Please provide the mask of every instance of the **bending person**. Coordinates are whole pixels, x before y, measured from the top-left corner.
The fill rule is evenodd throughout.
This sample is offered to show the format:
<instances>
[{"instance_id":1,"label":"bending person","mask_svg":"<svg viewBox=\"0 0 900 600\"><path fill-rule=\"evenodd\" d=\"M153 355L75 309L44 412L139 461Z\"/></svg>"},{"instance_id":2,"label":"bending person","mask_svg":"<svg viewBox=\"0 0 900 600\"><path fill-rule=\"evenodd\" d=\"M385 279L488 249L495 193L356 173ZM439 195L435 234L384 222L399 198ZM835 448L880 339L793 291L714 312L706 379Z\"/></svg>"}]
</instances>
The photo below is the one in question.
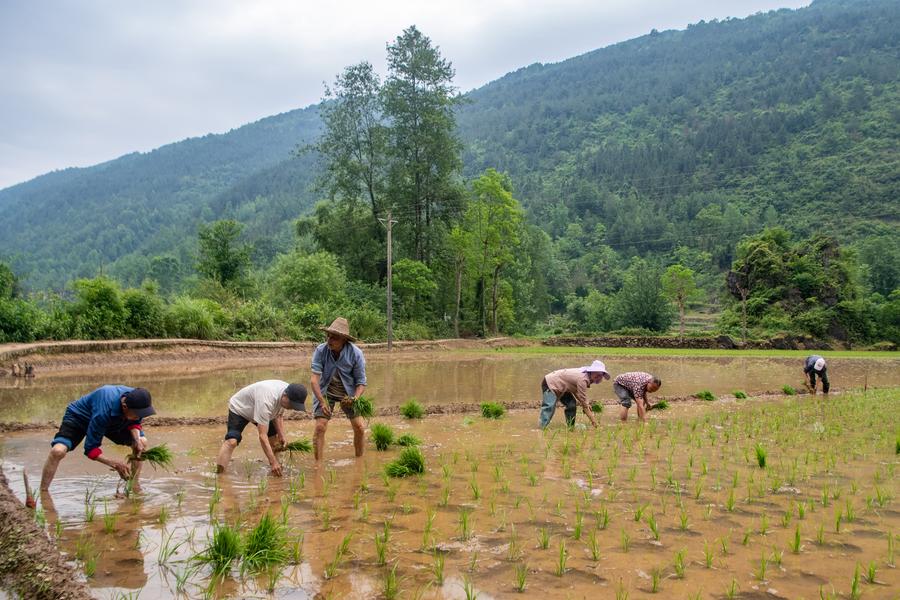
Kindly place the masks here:
<instances>
[{"instance_id":1,"label":"bending person","mask_svg":"<svg viewBox=\"0 0 900 600\"><path fill-rule=\"evenodd\" d=\"M341 408L350 421L353 429L355 456L362 457L364 448L364 430L362 417L356 415L353 409L353 401L364 392L367 383L364 357L361 350L351 342L356 340L349 334L349 325L346 319L340 317L335 319L331 325L322 329L326 332L326 342L318 346L313 354L311 366L311 385L314 396L313 405L316 423L314 442L315 460L319 461L323 460L325 433L336 403L340 402Z\"/></svg>"},{"instance_id":2,"label":"bending person","mask_svg":"<svg viewBox=\"0 0 900 600\"><path fill-rule=\"evenodd\" d=\"M119 445L130 446L136 459L148 445L141 424L143 418L155 414L150 393L146 389L117 385L105 385L69 404L66 409L59 429L51 442L51 449L43 468L40 490L48 491L61 460L84 440L84 453L87 457L108 466L119 474L122 479L134 479L134 491L141 490L138 481L141 465L141 461L134 461L133 471L125 462L107 458L103 454L101 444L104 437Z\"/></svg>"},{"instance_id":3,"label":"bending person","mask_svg":"<svg viewBox=\"0 0 900 600\"><path fill-rule=\"evenodd\" d=\"M541 382L542 396L542 404L539 420L539 424L542 429L546 428L552 419L558 401L564 406L566 422L568 427L574 427L578 404L582 407L595 429L598 425L587 399L586 392L591 384L598 384L610 377L603 362L596 360L589 366L577 368L560 369L547 374Z\"/></svg>"},{"instance_id":4,"label":"bending person","mask_svg":"<svg viewBox=\"0 0 900 600\"><path fill-rule=\"evenodd\" d=\"M621 421L626 421L632 402L636 403L638 420L644 421L646 412L651 408L646 394L656 392L661 386L661 380L654 375L644 372L627 372L616 377L613 384L613 389L617 396L619 403L623 408L621 414Z\"/></svg>"},{"instance_id":5,"label":"bending person","mask_svg":"<svg viewBox=\"0 0 900 600\"><path fill-rule=\"evenodd\" d=\"M806 358L803 371L805 376L805 384L811 394L815 395L817 386L816 377L818 375L822 382L823 393L828 395L830 388L830 384L827 375L827 364L823 357L816 355L812 355Z\"/></svg>"},{"instance_id":6,"label":"bending person","mask_svg":"<svg viewBox=\"0 0 900 600\"><path fill-rule=\"evenodd\" d=\"M226 436L217 457L217 473L223 473L230 462L234 451L242 439L242 432L249 423L256 425L261 448L269 463L272 475L280 477L283 473L281 465L275 454L275 449L281 449L285 444L283 417L283 409L305 411L306 389L302 384L289 384L280 380L265 380L248 385L230 397Z\"/></svg>"}]
</instances>

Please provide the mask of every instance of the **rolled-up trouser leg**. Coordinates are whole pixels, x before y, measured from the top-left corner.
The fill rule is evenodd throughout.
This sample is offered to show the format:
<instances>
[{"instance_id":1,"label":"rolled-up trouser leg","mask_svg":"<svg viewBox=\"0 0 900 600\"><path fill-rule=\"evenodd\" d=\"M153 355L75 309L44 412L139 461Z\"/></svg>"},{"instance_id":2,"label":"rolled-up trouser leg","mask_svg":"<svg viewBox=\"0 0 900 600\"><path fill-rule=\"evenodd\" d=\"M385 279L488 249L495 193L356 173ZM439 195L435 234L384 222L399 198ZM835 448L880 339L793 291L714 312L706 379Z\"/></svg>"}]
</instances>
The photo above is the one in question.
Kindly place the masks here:
<instances>
[{"instance_id":1,"label":"rolled-up trouser leg","mask_svg":"<svg viewBox=\"0 0 900 600\"><path fill-rule=\"evenodd\" d=\"M551 390L545 390L542 394L542 407L541 405L539 424L542 429L548 426L555 412L557 400L556 394Z\"/></svg>"}]
</instances>

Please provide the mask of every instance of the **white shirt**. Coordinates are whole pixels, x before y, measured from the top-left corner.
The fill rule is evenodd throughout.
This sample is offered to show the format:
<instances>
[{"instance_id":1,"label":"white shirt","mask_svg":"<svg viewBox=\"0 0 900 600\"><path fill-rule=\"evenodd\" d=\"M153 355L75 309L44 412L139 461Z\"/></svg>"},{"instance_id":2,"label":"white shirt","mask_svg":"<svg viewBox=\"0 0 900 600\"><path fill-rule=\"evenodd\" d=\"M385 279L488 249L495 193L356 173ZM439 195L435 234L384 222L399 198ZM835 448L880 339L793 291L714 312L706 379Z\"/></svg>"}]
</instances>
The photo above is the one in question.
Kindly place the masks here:
<instances>
[{"instance_id":1,"label":"white shirt","mask_svg":"<svg viewBox=\"0 0 900 600\"><path fill-rule=\"evenodd\" d=\"M233 395L229 401L229 410L234 413L259 425L265 425L280 416L283 411L280 399L289 383L279 380L265 380L248 385Z\"/></svg>"}]
</instances>

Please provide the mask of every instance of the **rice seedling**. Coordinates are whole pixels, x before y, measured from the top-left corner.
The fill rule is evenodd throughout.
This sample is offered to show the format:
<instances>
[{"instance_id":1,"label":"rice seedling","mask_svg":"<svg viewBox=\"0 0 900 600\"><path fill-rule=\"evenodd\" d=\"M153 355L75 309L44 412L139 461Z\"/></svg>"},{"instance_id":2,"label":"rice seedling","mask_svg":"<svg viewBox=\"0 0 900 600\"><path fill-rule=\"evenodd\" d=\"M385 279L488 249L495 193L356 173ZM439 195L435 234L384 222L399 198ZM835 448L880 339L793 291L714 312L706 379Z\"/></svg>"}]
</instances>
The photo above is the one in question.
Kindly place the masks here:
<instances>
[{"instance_id":1,"label":"rice seedling","mask_svg":"<svg viewBox=\"0 0 900 600\"><path fill-rule=\"evenodd\" d=\"M855 512L851 501L848 497L845 501L844 519L849 523L854 522L855 518Z\"/></svg>"},{"instance_id":2,"label":"rice seedling","mask_svg":"<svg viewBox=\"0 0 900 600\"><path fill-rule=\"evenodd\" d=\"M409 399L408 401L400 406L400 414L408 419L421 419L424 415L424 408L419 402L414 399Z\"/></svg>"},{"instance_id":3,"label":"rice seedling","mask_svg":"<svg viewBox=\"0 0 900 600\"><path fill-rule=\"evenodd\" d=\"M460 533L460 538L464 541L469 540L472 536L471 510L465 507L460 507L458 518L458 529Z\"/></svg>"},{"instance_id":4,"label":"rice seedling","mask_svg":"<svg viewBox=\"0 0 900 600\"><path fill-rule=\"evenodd\" d=\"M708 390L702 390L694 394L695 397L701 400L708 401L713 401L716 399L712 392Z\"/></svg>"},{"instance_id":5,"label":"rice seedling","mask_svg":"<svg viewBox=\"0 0 900 600\"><path fill-rule=\"evenodd\" d=\"M368 419L372 418L374 415L374 405L372 400L368 397L364 395L359 395L354 401L352 405L352 409L355 415Z\"/></svg>"},{"instance_id":6,"label":"rice seedling","mask_svg":"<svg viewBox=\"0 0 900 600\"><path fill-rule=\"evenodd\" d=\"M527 567L525 563L518 563L515 568L515 588L517 592L522 593L525 591L527 584L526 582L528 573Z\"/></svg>"},{"instance_id":7,"label":"rice seedling","mask_svg":"<svg viewBox=\"0 0 900 600\"><path fill-rule=\"evenodd\" d=\"M876 565L875 561L870 561L866 572L865 577L866 581L870 584L876 583Z\"/></svg>"},{"instance_id":8,"label":"rice seedling","mask_svg":"<svg viewBox=\"0 0 900 600\"><path fill-rule=\"evenodd\" d=\"M659 531L658 524L653 513L652 513L647 516L646 522L651 531L652 536L655 541L659 541L660 535Z\"/></svg>"},{"instance_id":9,"label":"rice seedling","mask_svg":"<svg viewBox=\"0 0 900 600\"><path fill-rule=\"evenodd\" d=\"M394 442L394 432L392 428L382 423L374 423L371 427L371 433L373 442L377 450L384 451Z\"/></svg>"},{"instance_id":10,"label":"rice seedling","mask_svg":"<svg viewBox=\"0 0 900 600\"><path fill-rule=\"evenodd\" d=\"M857 600L861 597L860 582L860 574L859 563L857 563L855 569L850 588L849 595L849 600Z\"/></svg>"},{"instance_id":11,"label":"rice seedling","mask_svg":"<svg viewBox=\"0 0 900 600\"><path fill-rule=\"evenodd\" d=\"M686 555L686 549L681 549L675 553L674 560L674 567L675 573L677 578L683 579L685 575L686 565L685 559Z\"/></svg>"},{"instance_id":12,"label":"rice seedling","mask_svg":"<svg viewBox=\"0 0 900 600\"><path fill-rule=\"evenodd\" d=\"M387 600L394 600L399 596L400 588L400 583L396 572L398 567L398 563L395 563L392 568L385 570L382 585L382 595Z\"/></svg>"},{"instance_id":13,"label":"rice seedling","mask_svg":"<svg viewBox=\"0 0 900 600\"><path fill-rule=\"evenodd\" d=\"M447 485L442 488L441 492L441 496L438 505L445 508L448 504L451 490L449 485Z\"/></svg>"},{"instance_id":14,"label":"rice seedling","mask_svg":"<svg viewBox=\"0 0 900 600\"><path fill-rule=\"evenodd\" d=\"M425 462L424 455L418 447L414 446L410 446L403 450L397 460L387 464L385 468L385 473L391 477L405 477L411 475L424 473L425 469Z\"/></svg>"},{"instance_id":15,"label":"rice seedling","mask_svg":"<svg viewBox=\"0 0 900 600\"><path fill-rule=\"evenodd\" d=\"M435 552L433 556L433 560L431 568L433 579L436 585L442 586L444 582L445 557L443 553L439 552Z\"/></svg>"},{"instance_id":16,"label":"rice seedling","mask_svg":"<svg viewBox=\"0 0 900 600\"><path fill-rule=\"evenodd\" d=\"M290 442L285 446L285 450L292 454L295 453L309 453L313 451L313 446L310 440L303 438L298 439Z\"/></svg>"},{"instance_id":17,"label":"rice seedling","mask_svg":"<svg viewBox=\"0 0 900 600\"><path fill-rule=\"evenodd\" d=\"M712 568L713 559L714 555L712 550L708 542L704 542L704 564L707 569Z\"/></svg>"},{"instance_id":18,"label":"rice seedling","mask_svg":"<svg viewBox=\"0 0 900 600\"><path fill-rule=\"evenodd\" d=\"M835 533L840 533L841 525L843 518L843 513L840 509L835 513L834 524L834 529Z\"/></svg>"},{"instance_id":19,"label":"rice seedling","mask_svg":"<svg viewBox=\"0 0 900 600\"><path fill-rule=\"evenodd\" d=\"M598 562L601 556L599 542L598 537L596 531L592 530L588 535L588 543L587 543L591 558L594 562Z\"/></svg>"},{"instance_id":20,"label":"rice seedling","mask_svg":"<svg viewBox=\"0 0 900 600\"><path fill-rule=\"evenodd\" d=\"M422 440L416 436L411 434L403 434L397 438L396 443L398 446L407 447L414 446L418 446L422 444Z\"/></svg>"},{"instance_id":21,"label":"rice seedling","mask_svg":"<svg viewBox=\"0 0 900 600\"><path fill-rule=\"evenodd\" d=\"M164 443L159 445L149 448L143 452L138 460L146 462L155 468L160 468L167 470L171 467L174 461L174 453L168 448L167 444ZM134 460L133 455L130 459Z\"/></svg>"},{"instance_id":22,"label":"rice seedling","mask_svg":"<svg viewBox=\"0 0 900 600\"><path fill-rule=\"evenodd\" d=\"M558 558L555 572L558 577L560 577L565 574L566 568L567 558L568 554L567 553L565 540L564 539L560 541L560 546Z\"/></svg>"},{"instance_id":23,"label":"rice seedling","mask_svg":"<svg viewBox=\"0 0 900 600\"><path fill-rule=\"evenodd\" d=\"M475 572L477 567L478 551L475 549L470 557L469 568L469 572Z\"/></svg>"},{"instance_id":24,"label":"rice seedling","mask_svg":"<svg viewBox=\"0 0 900 600\"><path fill-rule=\"evenodd\" d=\"M103 529L108 534L114 532L116 528L117 518L118 517L116 513L109 513L108 507L108 503L104 501Z\"/></svg>"},{"instance_id":25,"label":"rice seedling","mask_svg":"<svg viewBox=\"0 0 900 600\"><path fill-rule=\"evenodd\" d=\"M472 493L473 499L477 501L481 498L481 491L477 481L473 476L469 483L469 487Z\"/></svg>"},{"instance_id":26,"label":"rice seedling","mask_svg":"<svg viewBox=\"0 0 900 600\"><path fill-rule=\"evenodd\" d=\"M476 600L478 595L475 589L474 584L471 579L466 576L463 576L463 583L462 585L466 600Z\"/></svg>"},{"instance_id":27,"label":"rice seedling","mask_svg":"<svg viewBox=\"0 0 900 600\"><path fill-rule=\"evenodd\" d=\"M376 564L379 566L386 564L386 553L389 536L388 531L383 532L375 532L374 538L376 557Z\"/></svg>"},{"instance_id":28,"label":"rice seedling","mask_svg":"<svg viewBox=\"0 0 900 600\"><path fill-rule=\"evenodd\" d=\"M682 508L680 512L679 519L679 528L683 531L687 531L690 527L688 518L688 514L685 509Z\"/></svg>"},{"instance_id":29,"label":"rice seedling","mask_svg":"<svg viewBox=\"0 0 900 600\"><path fill-rule=\"evenodd\" d=\"M592 402L590 406L592 412L596 414L602 413L603 411L603 404L602 404L598 402ZM900 439L898 439L898 448L900 448Z\"/></svg>"},{"instance_id":30,"label":"rice seedling","mask_svg":"<svg viewBox=\"0 0 900 600\"><path fill-rule=\"evenodd\" d=\"M630 541L630 537L624 528L622 527L620 540L623 551L627 553L629 551Z\"/></svg>"},{"instance_id":31,"label":"rice seedling","mask_svg":"<svg viewBox=\"0 0 900 600\"><path fill-rule=\"evenodd\" d=\"M293 564L300 564L303 559L303 545L305 536L304 532L300 532L290 545L290 562Z\"/></svg>"},{"instance_id":32,"label":"rice seedling","mask_svg":"<svg viewBox=\"0 0 900 600\"><path fill-rule=\"evenodd\" d=\"M824 525L820 523L816 536L816 541L817 545L824 545Z\"/></svg>"},{"instance_id":33,"label":"rice seedling","mask_svg":"<svg viewBox=\"0 0 900 600\"><path fill-rule=\"evenodd\" d=\"M759 468L766 468L767 452L758 442L755 446L755 451L757 462Z\"/></svg>"},{"instance_id":34,"label":"rice seedling","mask_svg":"<svg viewBox=\"0 0 900 600\"><path fill-rule=\"evenodd\" d=\"M157 561L159 565L165 565L173 555L186 541L185 539L175 544L172 543L175 532L174 531L167 536L166 535L164 530L161 535L161 539L158 551Z\"/></svg>"},{"instance_id":35,"label":"rice seedling","mask_svg":"<svg viewBox=\"0 0 900 600\"><path fill-rule=\"evenodd\" d=\"M725 507L728 512L733 512L735 508L735 488L732 487L730 491L728 498L727 496Z\"/></svg>"},{"instance_id":36,"label":"rice seedling","mask_svg":"<svg viewBox=\"0 0 900 600\"><path fill-rule=\"evenodd\" d=\"M733 577L729 586L726 590L725 596L728 600L732 600L736 597L738 588L737 582Z\"/></svg>"},{"instance_id":37,"label":"rice seedling","mask_svg":"<svg viewBox=\"0 0 900 600\"><path fill-rule=\"evenodd\" d=\"M252 573L258 573L269 567L283 563L287 560L286 537L284 527L275 520L269 513L265 513L257 524L247 535L244 542L244 550L242 568Z\"/></svg>"},{"instance_id":38,"label":"rice seedling","mask_svg":"<svg viewBox=\"0 0 900 600\"><path fill-rule=\"evenodd\" d=\"M801 550L801 535L799 522L796 526L794 534L792 539L790 542L790 548L793 554L799 554Z\"/></svg>"},{"instance_id":39,"label":"rice seedling","mask_svg":"<svg viewBox=\"0 0 900 600\"><path fill-rule=\"evenodd\" d=\"M545 527L543 527L538 530L538 544L540 549L547 549L549 546L550 537L548 529Z\"/></svg>"},{"instance_id":40,"label":"rice seedling","mask_svg":"<svg viewBox=\"0 0 900 600\"><path fill-rule=\"evenodd\" d=\"M760 519L760 526L759 533L762 535L767 535L769 528L768 517L767 513L763 512Z\"/></svg>"},{"instance_id":41,"label":"rice seedling","mask_svg":"<svg viewBox=\"0 0 900 600\"><path fill-rule=\"evenodd\" d=\"M628 600L629 596L629 592L625 588L621 577L617 586L615 594L616 594L616 600Z\"/></svg>"},{"instance_id":42,"label":"rice seedling","mask_svg":"<svg viewBox=\"0 0 900 600\"><path fill-rule=\"evenodd\" d=\"M96 508L93 502L86 501L85 506L85 522L90 523L94 521L95 516L96 512Z\"/></svg>"},{"instance_id":43,"label":"rice seedling","mask_svg":"<svg viewBox=\"0 0 900 600\"><path fill-rule=\"evenodd\" d=\"M659 592L661 575L660 569L657 567L651 570L651 593L655 593Z\"/></svg>"},{"instance_id":44,"label":"rice seedling","mask_svg":"<svg viewBox=\"0 0 900 600\"><path fill-rule=\"evenodd\" d=\"M771 561L779 568L781 568L783 559L783 551L776 548L772 549Z\"/></svg>"},{"instance_id":45,"label":"rice seedling","mask_svg":"<svg viewBox=\"0 0 900 600\"><path fill-rule=\"evenodd\" d=\"M607 528L610 521L609 511L605 505L602 505L600 510L595 512L596 528L600 530L604 530Z\"/></svg>"},{"instance_id":46,"label":"rice seedling","mask_svg":"<svg viewBox=\"0 0 900 600\"><path fill-rule=\"evenodd\" d=\"M223 523L215 524L207 549L195 556L193 560L210 566L214 575L219 576L226 574L230 569L233 563L239 559L242 553L242 542L238 526L233 527Z\"/></svg>"},{"instance_id":47,"label":"rice seedling","mask_svg":"<svg viewBox=\"0 0 900 600\"><path fill-rule=\"evenodd\" d=\"M894 541L895 537L892 532L888 532L887 539L888 543L887 556L887 564L892 567L896 566L895 565L894 554Z\"/></svg>"},{"instance_id":48,"label":"rice seedling","mask_svg":"<svg viewBox=\"0 0 900 600\"><path fill-rule=\"evenodd\" d=\"M787 384L782 387L783 394L791 396L796 394L796 390L795 388Z\"/></svg>"},{"instance_id":49,"label":"rice seedling","mask_svg":"<svg viewBox=\"0 0 900 600\"><path fill-rule=\"evenodd\" d=\"M736 390L732 392L736 400L737 399L745 399L747 398L747 394L743 391L739 390Z\"/></svg>"},{"instance_id":50,"label":"rice seedling","mask_svg":"<svg viewBox=\"0 0 900 600\"><path fill-rule=\"evenodd\" d=\"M481 403L481 413L484 418L493 419L500 419L505 413L505 407L501 404L492 402Z\"/></svg>"},{"instance_id":51,"label":"rice seedling","mask_svg":"<svg viewBox=\"0 0 900 600\"><path fill-rule=\"evenodd\" d=\"M633 517L635 522L640 522L642 518L644 513L649 506L649 504L644 504L637 507L634 512Z\"/></svg>"},{"instance_id":52,"label":"rice seedling","mask_svg":"<svg viewBox=\"0 0 900 600\"><path fill-rule=\"evenodd\" d=\"M752 533L751 529L746 529L743 536L742 541L742 545L744 546L748 546L749 544Z\"/></svg>"}]
</instances>

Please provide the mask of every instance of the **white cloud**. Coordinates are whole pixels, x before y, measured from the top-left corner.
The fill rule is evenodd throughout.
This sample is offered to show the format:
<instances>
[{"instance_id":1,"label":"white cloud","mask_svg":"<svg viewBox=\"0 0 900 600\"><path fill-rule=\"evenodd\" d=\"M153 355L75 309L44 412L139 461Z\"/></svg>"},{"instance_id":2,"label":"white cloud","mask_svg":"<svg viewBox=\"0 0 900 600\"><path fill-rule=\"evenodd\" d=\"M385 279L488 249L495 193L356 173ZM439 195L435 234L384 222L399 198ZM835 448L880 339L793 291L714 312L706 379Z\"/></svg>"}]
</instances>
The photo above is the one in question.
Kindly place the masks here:
<instances>
[{"instance_id":1,"label":"white cloud","mask_svg":"<svg viewBox=\"0 0 900 600\"><path fill-rule=\"evenodd\" d=\"M24 3L0 2L0 76L5 88L0 100L0 189L53 169L94 164L134 150L146 150L187 137L226 130L259 118L319 101L323 87L345 66L366 59L383 72L385 45L413 23L429 36L456 68L456 84L463 92L484 84L512 70L536 62L554 62L656 29L680 28L702 19L737 17L775 8L803 6L808 0L722 0L712 3L689 0L608 0L604 2L576 0L450 0L373 2L338 0L328 2L208 0L127 3L110 0L61 1L33 0Z\"/></svg>"}]
</instances>

